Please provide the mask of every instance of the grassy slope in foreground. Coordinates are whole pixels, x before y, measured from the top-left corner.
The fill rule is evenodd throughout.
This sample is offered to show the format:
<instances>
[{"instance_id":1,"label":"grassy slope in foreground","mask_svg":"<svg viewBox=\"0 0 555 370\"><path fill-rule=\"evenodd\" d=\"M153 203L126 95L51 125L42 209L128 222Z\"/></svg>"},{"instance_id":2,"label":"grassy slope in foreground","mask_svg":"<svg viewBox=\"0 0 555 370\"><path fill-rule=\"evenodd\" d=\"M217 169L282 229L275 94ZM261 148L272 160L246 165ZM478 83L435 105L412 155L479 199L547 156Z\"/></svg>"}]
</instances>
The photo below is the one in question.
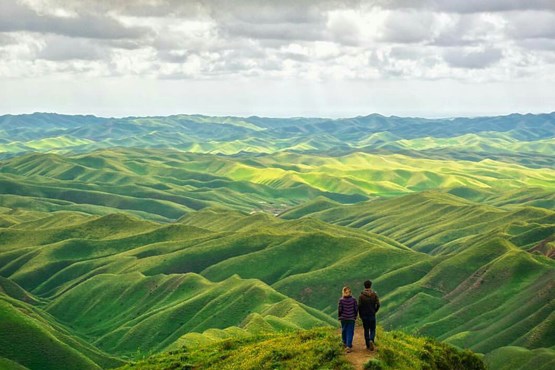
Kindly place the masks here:
<instances>
[{"instance_id":1,"label":"grassy slope in foreground","mask_svg":"<svg viewBox=\"0 0 555 370\"><path fill-rule=\"evenodd\" d=\"M148 370L183 369L348 369L352 368L343 354L341 343L337 334L332 329L313 329L304 331L226 339L208 345L191 348L183 347L177 350L152 356L136 363L124 366L121 370L140 369ZM384 332L379 329L380 347L375 357L366 364L366 369L484 369L484 364L477 356L468 351L460 351L450 346L428 338L416 338L400 332Z\"/></svg>"}]
</instances>

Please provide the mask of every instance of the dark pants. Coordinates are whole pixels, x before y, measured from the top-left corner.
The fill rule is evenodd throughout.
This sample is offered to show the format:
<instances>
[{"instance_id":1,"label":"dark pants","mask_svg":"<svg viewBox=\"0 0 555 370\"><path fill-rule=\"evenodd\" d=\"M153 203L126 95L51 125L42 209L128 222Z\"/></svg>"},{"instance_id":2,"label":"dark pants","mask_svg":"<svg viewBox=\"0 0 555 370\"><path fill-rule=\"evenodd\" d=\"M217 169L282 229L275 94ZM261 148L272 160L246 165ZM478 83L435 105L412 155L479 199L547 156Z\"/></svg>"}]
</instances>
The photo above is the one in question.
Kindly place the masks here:
<instances>
[{"instance_id":1,"label":"dark pants","mask_svg":"<svg viewBox=\"0 0 555 370\"><path fill-rule=\"evenodd\" d=\"M374 317L366 317L362 319L364 332L364 336L367 349L368 348L370 344L370 342L374 342L375 338L376 330L376 318Z\"/></svg>"},{"instance_id":2,"label":"dark pants","mask_svg":"<svg viewBox=\"0 0 555 370\"><path fill-rule=\"evenodd\" d=\"M343 344L347 347L352 348L352 344L354 333L355 325L355 321L353 320L341 320L342 332L342 338Z\"/></svg>"}]
</instances>

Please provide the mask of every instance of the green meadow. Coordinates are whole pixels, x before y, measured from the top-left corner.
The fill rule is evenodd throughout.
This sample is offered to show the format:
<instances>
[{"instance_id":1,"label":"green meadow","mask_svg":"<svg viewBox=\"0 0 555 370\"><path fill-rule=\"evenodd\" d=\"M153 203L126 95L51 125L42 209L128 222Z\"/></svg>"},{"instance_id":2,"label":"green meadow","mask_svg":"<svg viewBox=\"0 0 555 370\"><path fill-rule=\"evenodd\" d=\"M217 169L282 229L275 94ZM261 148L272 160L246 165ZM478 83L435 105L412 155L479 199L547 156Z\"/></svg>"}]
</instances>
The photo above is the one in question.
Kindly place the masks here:
<instances>
[{"instance_id":1,"label":"green meadow","mask_svg":"<svg viewBox=\"0 0 555 370\"><path fill-rule=\"evenodd\" d=\"M0 117L0 369L87 369L314 368L351 369L335 330L337 303L342 286L349 285L357 295L364 280L371 278L383 304L379 314L378 350L366 369L482 369L550 369L555 363L555 138L555 114L429 120L372 115L347 119L178 116L113 118L36 114Z\"/></svg>"}]
</instances>

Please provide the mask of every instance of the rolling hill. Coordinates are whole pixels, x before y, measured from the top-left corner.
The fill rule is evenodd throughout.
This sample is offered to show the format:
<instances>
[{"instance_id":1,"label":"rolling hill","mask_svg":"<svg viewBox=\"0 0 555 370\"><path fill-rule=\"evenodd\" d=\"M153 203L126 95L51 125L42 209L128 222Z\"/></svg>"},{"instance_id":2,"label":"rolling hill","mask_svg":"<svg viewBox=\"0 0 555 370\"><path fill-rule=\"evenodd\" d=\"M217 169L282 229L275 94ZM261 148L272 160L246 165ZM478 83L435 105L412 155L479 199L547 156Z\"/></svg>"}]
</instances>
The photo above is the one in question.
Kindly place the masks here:
<instances>
[{"instance_id":1,"label":"rolling hill","mask_svg":"<svg viewBox=\"0 0 555 370\"><path fill-rule=\"evenodd\" d=\"M339 157L316 155L283 153L253 157L233 157L185 153L169 150L110 149L91 153L66 156L54 154L29 154L0 162L0 207L18 203L18 208L44 211L71 210L103 215L118 210L157 221L175 220L190 212L209 207L226 207L244 211L265 211L276 214L294 206L321 197L340 203L356 203L378 196L389 197L436 188L471 188L484 193L522 192L529 187L548 195L542 200L547 205L555 187L555 170L548 168L534 168L489 160L479 162L412 158L401 154L381 155L354 153Z\"/></svg>"},{"instance_id":2,"label":"rolling hill","mask_svg":"<svg viewBox=\"0 0 555 370\"><path fill-rule=\"evenodd\" d=\"M333 331L326 329L314 329L306 331L263 335L215 340L202 347L184 348L152 356L138 362L129 364L120 369L125 370L134 369L165 370L175 368L236 369L273 369L277 368L294 369L305 369L324 368L339 370L352 368L351 364L345 360L342 349ZM475 355L467 351L460 351L452 347L428 338L416 338L400 332L379 332L382 339L381 350L365 363L365 369L415 369L426 368L471 369L479 370L485 368L483 362ZM211 336L203 333L202 337Z\"/></svg>"},{"instance_id":3,"label":"rolling hill","mask_svg":"<svg viewBox=\"0 0 555 370\"><path fill-rule=\"evenodd\" d=\"M415 200L393 198L382 201L392 203L382 208L395 213L394 202L411 206L415 212L433 214L430 210L437 206L441 218L464 223L458 212L446 212L445 207L479 207L490 221L485 231L478 229L474 237L466 230L464 238L441 242L451 247L438 251L429 249L429 226L412 232L419 237L396 242L385 229L377 233L353 227L337 226L308 217L288 221L263 214L246 215L236 211L208 209L192 213L173 224L159 224L121 215L77 217L72 225L58 227L68 216L67 212L13 225L0 233L5 248L0 254L1 274L41 300L40 309L88 340L100 350L119 356L133 356L137 350L149 352L167 349L187 333L234 327L252 333L332 325L336 292L344 284L356 285L370 274L383 294L382 323L390 328L398 328L436 337L459 346L487 353L501 346L515 345L526 348L549 348L552 328L554 261L515 242L538 243L542 237L534 228L553 228L553 212L536 208L540 215L527 228L537 240L495 232L509 227L492 218L488 212L511 213L491 206L483 207L449 193L407 195ZM343 215L351 209L369 208L358 205L345 206L333 204L315 215ZM405 212L399 212L396 218L378 217L391 225L403 225L414 228L405 219ZM520 222L513 214L499 219ZM37 234L28 232L30 228L42 230Z\"/></svg>"},{"instance_id":4,"label":"rolling hill","mask_svg":"<svg viewBox=\"0 0 555 370\"><path fill-rule=\"evenodd\" d=\"M257 117L211 117L199 115L177 115L165 117L145 117L103 118L92 116L74 116L44 113L0 116L0 155L9 156L35 151L78 152L89 152L97 149L114 147L173 148L188 152L222 154L295 152L300 153L317 153L328 152L342 155L355 151L406 153L412 157L423 156L427 158L483 160L487 158L530 165L553 165L555 121L555 113L532 115L513 114L506 116L445 119L429 119L388 116L376 114L343 119L305 118L280 119Z\"/></svg>"},{"instance_id":5,"label":"rolling hill","mask_svg":"<svg viewBox=\"0 0 555 370\"><path fill-rule=\"evenodd\" d=\"M377 338L384 345L372 365L378 368L452 366L441 361L475 361L473 355L453 349L450 345L479 352L490 367L541 368L554 362L555 205L554 114L428 120L374 115L345 119L178 116L110 118L41 114L0 116L0 368L103 368L142 366L211 367L226 358L230 367L252 360L252 367L280 362L307 366L324 360L337 369L346 366L329 328L337 325L335 318L338 293L345 284L359 290L362 281L371 277L383 303L378 319L385 329ZM310 356L302 363L297 347L303 347ZM301 338L306 340L298 345L284 344ZM409 333L442 341L412 337Z\"/></svg>"}]
</instances>

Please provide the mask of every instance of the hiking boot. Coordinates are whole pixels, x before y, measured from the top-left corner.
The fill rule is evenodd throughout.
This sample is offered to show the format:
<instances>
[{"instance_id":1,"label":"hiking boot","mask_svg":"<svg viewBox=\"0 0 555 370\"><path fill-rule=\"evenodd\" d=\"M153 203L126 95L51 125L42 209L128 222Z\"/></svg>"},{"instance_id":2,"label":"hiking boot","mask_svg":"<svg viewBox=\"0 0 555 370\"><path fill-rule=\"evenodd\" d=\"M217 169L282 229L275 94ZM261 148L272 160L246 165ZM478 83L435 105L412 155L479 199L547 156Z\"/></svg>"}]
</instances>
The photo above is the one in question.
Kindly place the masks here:
<instances>
[{"instance_id":1,"label":"hiking boot","mask_svg":"<svg viewBox=\"0 0 555 370\"><path fill-rule=\"evenodd\" d=\"M346 349L346 353L348 353L352 352L352 349L350 347L346 347L345 351Z\"/></svg>"},{"instance_id":2,"label":"hiking boot","mask_svg":"<svg viewBox=\"0 0 555 370\"><path fill-rule=\"evenodd\" d=\"M370 342L370 344L368 348L370 351L375 351L376 348L374 342L372 342L374 341Z\"/></svg>"}]
</instances>

